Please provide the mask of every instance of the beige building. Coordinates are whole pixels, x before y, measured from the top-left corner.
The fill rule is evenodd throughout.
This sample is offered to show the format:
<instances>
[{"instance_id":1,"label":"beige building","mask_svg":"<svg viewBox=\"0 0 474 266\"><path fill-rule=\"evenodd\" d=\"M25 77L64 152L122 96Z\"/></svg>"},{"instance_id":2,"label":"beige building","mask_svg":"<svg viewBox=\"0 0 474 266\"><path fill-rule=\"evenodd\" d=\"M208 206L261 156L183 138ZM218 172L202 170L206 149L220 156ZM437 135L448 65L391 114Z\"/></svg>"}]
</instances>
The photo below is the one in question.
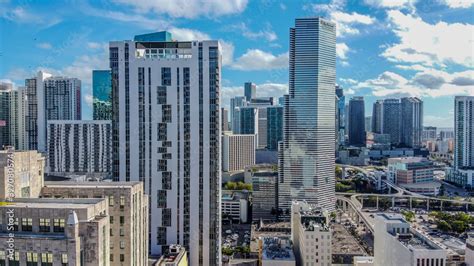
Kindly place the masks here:
<instances>
[{"instance_id":1,"label":"beige building","mask_svg":"<svg viewBox=\"0 0 474 266\"><path fill-rule=\"evenodd\" d=\"M222 138L222 170L226 172L231 172L235 171L244 170L246 166L251 166L255 164L256 135L250 134L234 134L225 132Z\"/></svg>"},{"instance_id":2,"label":"beige building","mask_svg":"<svg viewBox=\"0 0 474 266\"><path fill-rule=\"evenodd\" d=\"M58 199L32 199L25 198L14 200L12 204L7 206L0 206L0 265L42 265L65 265L74 266L78 265L95 266L106 266L111 265L108 260L109 254L109 219L107 213L107 201L103 199L76 199L72 200Z\"/></svg>"},{"instance_id":3,"label":"beige building","mask_svg":"<svg viewBox=\"0 0 474 266\"><path fill-rule=\"evenodd\" d=\"M161 257L155 265L158 266L188 266L188 261L186 249L180 245L170 245L169 249L167 253L162 255Z\"/></svg>"},{"instance_id":4,"label":"beige building","mask_svg":"<svg viewBox=\"0 0 474 266\"><path fill-rule=\"evenodd\" d=\"M108 234L110 237L110 264L128 266L130 265L143 266L147 265L148 257L148 197L144 195L143 182L135 182L46 182L41 193L43 197L54 198L106 198L108 203L108 213L110 221L110 230Z\"/></svg>"},{"instance_id":5,"label":"beige building","mask_svg":"<svg viewBox=\"0 0 474 266\"><path fill-rule=\"evenodd\" d=\"M12 149L10 150L0 150L0 198L35 198L39 197L43 183L45 161L43 156L36 151L16 151Z\"/></svg>"}]
</instances>

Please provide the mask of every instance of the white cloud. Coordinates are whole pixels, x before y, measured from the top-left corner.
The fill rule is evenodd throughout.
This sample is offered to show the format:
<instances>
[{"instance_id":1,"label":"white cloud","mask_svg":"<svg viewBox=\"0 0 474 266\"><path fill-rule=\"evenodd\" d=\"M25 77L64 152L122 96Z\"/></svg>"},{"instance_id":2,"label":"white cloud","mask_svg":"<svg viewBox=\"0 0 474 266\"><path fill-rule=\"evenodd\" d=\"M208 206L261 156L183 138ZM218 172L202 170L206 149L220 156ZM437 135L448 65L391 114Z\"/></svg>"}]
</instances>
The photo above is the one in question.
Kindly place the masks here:
<instances>
[{"instance_id":1,"label":"white cloud","mask_svg":"<svg viewBox=\"0 0 474 266\"><path fill-rule=\"evenodd\" d=\"M264 30L260 30L256 32L249 29L247 25L243 22L241 23L233 26L234 29L237 29L241 31L243 36L249 39L256 40L264 39L270 42L277 40L277 36L273 30L272 30L270 25L268 23Z\"/></svg>"},{"instance_id":2,"label":"white cloud","mask_svg":"<svg viewBox=\"0 0 474 266\"><path fill-rule=\"evenodd\" d=\"M41 43L40 43L36 45L38 48L45 49L51 49L52 47L53 46L49 43L45 42Z\"/></svg>"},{"instance_id":3,"label":"white cloud","mask_svg":"<svg viewBox=\"0 0 474 266\"><path fill-rule=\"evenodd\" d=\"M469 8L473 6L474 6L474 1L472 0L442 0L442 2L448 6L450 8Z\"/></svg>"},{"instance_id":4,"label":"white cloud","mask_svg":"<svg viewBox=\"0 0 474 266\"><path fill-rule=\"evenodd\" d=\"M89 42L88 42L87 43L87 47L90 49L94 49L92 50L99 49L106 49L108 48L108 44L106 43Z\"/></svg>"},{"instance_id":5,"label":"white cloud","mask_svg":"<svg viewBox=\"0 0 474 266\"><path fill-rule=\"evenodd\" d=\"M209 35L200 31L191 29L183 28L179 28L173 27L168 29L168 31L172 34L172 38L179 41L188 41L197 40L195 41L209 40L211 39Z\"/></svg>"},{"instance_id":6,"label":"white cloud","mask_svg":"<svg viewBox=\"0 0 474 266\"><path fill-rule=\"evenodd\" d=\"M430 68L428 68L419 64L414 64L410 65L395 65L395 67L396 67L403 70L421 71L422 71L426 70Z\"/></svg>"},{"instance_id":7,"label":"white cloud","mask_svg":"<svg viewBox=\"0 0 474 266\"><path fill-rule=\"evenodd\" d=\"M371 6L379 8L399 9L404 8L414 8L414 4L419 1L417 0L365 0L364 3Z\"/></svg>"},{"instance_id":8,"label":"white cloud","mask_svg":"<svg viewBox=\"0 0 474 266\"><path fill-rule=\"evenodd\" d=\"M353 85L358 83L358 81L354 79L348 78L339 78L339 80L343 83L350 85Z\"/></svg>"},{"instance_id":9,"label":"white cloud","mask_svg":"<svg viewBox=\"0 0 474 266\"><path fill-rule=\"evenodd\" d=\"M261 70L280 69L288 67L288 53L284 53L276 56L258 49L250 49L244 54L236 60L231 66L232 68L240 70L248 71L257 70Z\"/></svg>"},{"instance_id":10,"label":"white cloud","mask_svg":"<svg viewBox=\"0 0 474 266\"><path fill-rule=\"evenodd\" d=\"M381 55L391 61L418 64L425 66L431 66L436 65L443 66L449 63L453 63L465 66L474 66L474 56L472 51L474 50L474 38L472 34L466 34L474 31L474 25L469 24L455 23L449 24L445 22L441 21L436 24L431 24L424 22L421 18L411 15L406 15L397 10L391 10L387 12L389 21L392 23L394 32L399 39L399 42L388 47Z\"/></svg>"},{"instance_id":11,"label":"white cloud","mask_svg":"<svg viewBox=\"0 0 474 266\"><path fill-rule=\"evenodd\" d=\"M0 17L13 22L21 24L35 24L45 28L58 24L62 20L55 16L48 13L48 16L43 16L36 12L31 12L20 6L12 8L6 7L2 7L2 10L0 10Z\"/></svg>"},{"instance_id":12,"label":"white cloud","mask_svg":"<svg viewBox=\"0 0 474 266\"><path fill-rule=\"evenodd\" d=\"M257 84L257 97L273 97L276 99L288 93L288 84L272 83L264 83L262 84ZM244 86L229 86L227 87L223 87L222 92L221 104L228 109L230 104L230 99L236 96L242 96L244 93Z\"/></svg>"},{"instance_id":13,"label":"white cloud","mask_svg":"<svg viewBox=\"0 0 474 266\"><path fill-rule=\"evenodd\" d=\"M344 43L336 43L336 53L337 57L338 57L343 60L347 59L347 54L349 51L349 47Z\"/></svg>"},{"instance_id":14,"label":"white cloud","mask_svg":"<svg viewBox=\"0 0 474 266\"><path fill-rule=\"evenodd\" d=\"M233 62L234 51L234 47L232 43L223 40L219 40L222 50L222 62L223 66L228 66L232 64Z\"/></svg>"},{"instance_id":15,"label":"white cloud","mask_svg":"<svg viewBox=\"0 0 474 266\"><path fill-rule=\"evenodd\" d=\"M132 1L126 0L114 0L117 3L133 6L137 12L144 13L153 12L157 14L166 14L174 18L195 18L200 16L215 17L224 15L237 14L243 12L245 9L247 4L247 0L176 0L172 1L166 0L156 0L152 1L146 0L136 0Z\"/></svg>"},{"instance_id":16,"label":"white cloud","mask_svg":"<svg viewBox=\"0 0 474 266\"><path fill-rule=\"evenodd\" d=\"M85 94L84 99L87 105L92 106L93 102L93 95L89 94Z\"/></svg>"}]
</instances>

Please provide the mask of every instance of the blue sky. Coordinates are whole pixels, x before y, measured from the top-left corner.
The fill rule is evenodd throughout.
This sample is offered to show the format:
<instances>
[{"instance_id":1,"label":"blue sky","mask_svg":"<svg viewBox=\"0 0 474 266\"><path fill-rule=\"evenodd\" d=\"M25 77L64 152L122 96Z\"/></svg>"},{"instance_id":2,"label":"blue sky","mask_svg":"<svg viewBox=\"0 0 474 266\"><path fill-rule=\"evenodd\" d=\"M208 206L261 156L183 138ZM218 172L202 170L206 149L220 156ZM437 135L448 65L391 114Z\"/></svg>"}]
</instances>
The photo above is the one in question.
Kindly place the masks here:
<instances>
[{"instance_id":1,"label":"blue sky","mask_svg":"<svg viewBox=\"0 0 474 266\"><path fill-rule=\"evenodd\" d=\"M337 82L345 88L347 96L361 95L366 97L366 115L370 115L375 99L412 95L422 97L425 103L425 125L452 127L453 95L474 95L474 0L389 0L276 1L272 0L166 0L144 1L113 0L17 1L0 0L0 80L13 82L17 86L24 86L24 79L33 76L35 72L41 69L54 74L80 78L82 82L84 118L91 118L91 69L103 69L108 67L108 41L130 39L137 34L163 30L171 31L177 40L204 39L220 39L223 49L223 104L227 106L230 97L243 94L243 82L250 81L257 83L257 96L279 96L286 92L288 76L288 32L296 17L323 16L336 22L338 28L337 47Z\"/></svg>"}]
</instances>

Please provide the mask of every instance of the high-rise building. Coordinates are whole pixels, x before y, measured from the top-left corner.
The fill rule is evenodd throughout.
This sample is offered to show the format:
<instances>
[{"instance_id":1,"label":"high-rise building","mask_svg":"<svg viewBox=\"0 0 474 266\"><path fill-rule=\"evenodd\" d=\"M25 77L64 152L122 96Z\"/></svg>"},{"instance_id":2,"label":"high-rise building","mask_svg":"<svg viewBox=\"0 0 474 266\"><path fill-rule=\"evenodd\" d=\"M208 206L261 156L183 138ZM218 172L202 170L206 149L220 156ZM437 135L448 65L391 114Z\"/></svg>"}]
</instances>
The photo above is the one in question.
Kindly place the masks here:
<instances>
[{"instance_id":1,"label":"high-rise building","mask_svg":"<svg viewBox=\"0 0 474 266\"><path fill-rule=\"evenodd\" d=\"M245 169L245 167L255 165L255 151L256 147L255 145L256 141L255 138L256 136L252 134L238 134L224 133L222 139L222 170L227 172L231 172Z\"/></svg>"},{"instance_id":2,"label":"high-rise building","mask_svg":"<svg viewBox=\"0 0 474 266\"><path fill-rule=\"evenodd\" d=\"M93 120L111 120L112 118L111 88L111 70L93 70L92 73L93 100Z\"/></svg>"},{"instance_id":3,"label":"high-rise building","mask_svg":"<svg viewBox=\"0 0 474 266\"><path fill-rule=\"evenodd\" d=\"M391 138L391 143L396 145L400 143L400 131L401 127L400 123L401 115L401 105L399 99L385 99L383 103L383 111L382 134L390 134Z\"/></svg>"},{"instance_id":4,"label":"high-rise building","mask_svg":"<svg viewBox=\"0 0 474 266\"><path fill-rule=\"evenodd\" d=\"M379 134L382 134L383 130L383 100L378 100L373 104L372 117L372 132Z\"/></svg>"},{"instance_id":5,"label":"high-rise building","mask_svg":"<svg viewBox=\"0 0 474 266\"><path fill-rule=\"evenodd\" d=\"M283 116L284 110L283 106L272 106L266 108L267 120L267 137L266 146L268 150L278 150L278 142L283 141Z\"/></svg>"},{"instance_id":6,"label":"high-rise building","mask_svg":"<svg viewBox=\"0 0 474 266\"><path fill-rule=\"evenodd\" d=\"M349 130L348 139L350 145L359 146L365 146L366 141L365 120L365 103L363 97L352 97L349 102Z\"/></svg>"},{"instance_id":7,"label":"high-rise building","mask_svg":"<svg viewBox=\"0 0 474 266\"><path fill-rule=\"evenodd\" d=\"M40 71L35 79L34 86L36 90L37 126L37 149L42 152L46 151L47 120L81 120L81 81L76 78L60 77L52 77L45 73ZM29 96L27 94L28 101L30 101ZM35 99L32 100L34 104Z\"/></svg>"},{"instance_id":8,"label":"high-rise building","mask_svg":"<svg viewBox=\"0 0 474 266\"><path fill-rule=\"evenodd\" d=\"M10 105L10 121L11 119L10 128L10 145L14 146L18 150L28 150L27 143L26 129L25 118L27 114L27 107L26 87L18 87L16 90L12 90Z\"/></svg>"},{"instance_id":9,"label":"high-rise building","mask_svg":"<svg viewBox=\"0 0 474 266\"><path fill-rule=\"evenodd\" d=\"M134 36L134 40L116 41L110 42L109 47L112 76L113 132L113 175L116 180L125 181L144 181L145 191L150 196L150 246L151 254L163 254L171 244L182 244L189 252L190 265L218 265L221 261L220 249L221 243L220 230L221 138L220 96L221 49L218 41L170 41L170 34L165 32Z\"/></svg>"},{"instance_id":10,"label":"high-rise building","mask_svg":"<svg viewBox=\"0 0 474 266\"><path fill-rule=\"evenodd\" d=\"M267 172L259 172L253 173L252 180L252 221L259 221L260 219L267 220L271 220L275 219L277 213L278 205L278 172L265 171Z\"/></svg>"},{"instance_id":11,"label":"high-rise building","mask_svg":"<svg viewBox=\"0 0 474 266\"><path fill-rule=\"evenodd\" d=\"M345 98L343 90L343 88L338 85L337 84L335 88L336 92L336 134L337 144L340 145L344 145L345 143L346 126L345 109Z\"/></svg>"},{"instance_id":12,"label":"high-rise building","mask_svg":"<svg viewBox=\"0 0 474 266\"><path fill-rule=\"evenodd\" d=\"M250 101L256 98L256 85L254 83L250 82L245 82L244 87L244 94L247 100Z\"/></svg>"},{"instance_id":13,"label":"high-rise building","mask_svg":"<svg viewBox=\"0 0 474 266\"><path fill-rule=\"evenodd\" d=\"M221 108L222 121L221 122L222 126L222 130L223 132L225 131L229 131L228 113L228 110L225 108Z\"/></svg>"},{"instance_id":14,"label":"high-rise building","mask_svg":"<svg viewBox=\"0 0 474 266\"><path fill-rule=\"evenodd\" d=\"M374 265L398 266L399 265L413 266L424 265L446 265L447 255L447 251L433 241L427 238L418 232L410 228L410 224L404 220L403 216L399 214L393 214L384 213L376 215L375 219L374 250Z\"/></svg>"},{"instance_id":15,"label":"high-rise building","mask_svg":"<svg viewBox=\"0 0 474 266\"><path fill-rule=\"evenodd\" d=\"M462 186L471 188L474 187L474 96L455 96L454 129L454 164L452 173L447 175L448 180Z\"/></svg>"},{"instance_id":16,"label":"high-rise building","mask_svg":"<svg viewBox=\"0 0 474 266\"><path fill-rule=\"evenodd\" d=\"M10 110L11 106L10 105L11 101L12 89L12 84L8 83L1 83L0 86L0 150L2 147L11 145L11 137L10 133L11 127L11 117Z\"/></svg>"},{"instance_id":17,"label":"high-rise building","mask_svg":"<svg viewBox=\"0 0 474 266\"><path fill-rule=\"evenodd\" d=\"M85 199L102 198L107 199L108 205L108 213L110 224L110 228L109 237L111 246L109 260L110 265L131 265L144 266L148 265L148 195L144 195L144 186L142 182L82 182L57 181L53 182L46 182L41 191L42 198L76 198Z\"/></svg>"},{"instance_id":18,"label":"high-rise building","mask_svg":"<svg viewBox=\"0 0 474 266\"><path fill-rule=\"evenodd\" d=\"M401 125L400 136L400 143L407 147L413 148L417 148L421 147L423 126L423 101L418 98L414 97L406 97L401 99L401 117L400 121Z\"/></svg>"},{"instance_id":19,"label":"high-rise building","mask_svg":"<svg viewBox=\"0 0 474 266\"><path fill-rule=\"evenodd\" d=\"M253 107L241 107L240 109L239 107L240 125L240 134L255 134L257 139L256 138L257 148L258 146L259 137L258 139L259 132L259 108Z\"/></svg>"},{"instance_id":20,"label":"high-rise building","mask_svg":"<svg viewBox=\"0 0 474 266\"><path fill-rule=\"evenodd\" d=\"M370 116L366 116L365 119L365 131L368 132L372 132L372 126L371 121L372 123L372 117Z\"/></svg>"},{"instance_id":21,"label":"high-rise building","mask_svg":"<svg viewBox=\"0 0 474 266\"><path fill-rule=\"evenodd\" d=\"M240 134L240 121L239 108L242 107L247 106L246 96L236 96L230 100L230 118L231 128L234 134Z\"/></svg>"},{"instance_id":22,"label":"high-rise building","mask_svg":"<svg viewBox=\"0 0 474 266\"><path fill-rule=\"evenodd\" d=\"M335 175L334 171L335 151L335 111L334 88L336 73L336 48L336 25L332 22L317 17L295 19L295 27L290 28L289 71L289 92L288 103L285 103L285 113L284 138L279 166L282 173L282 179L279 185L279 204L281 209L290 210L292 200L307 200L331 211L335 209Z\"/></svg>"},{"instance_id":23,"label":"high-rise building","mask_svg":"<svg viewBox=\"0 0 474 266\"><path fill-rule=\"evenodd\" d=\"M422 141L432 141L437 139L437 128L432 126L427 126L423 128L422 135Z\"/></svg>"},{"instance_id":24,"label":"high-rise building","mask_svg":"<svg viewBox=\"0 0 474 266\"><path fill-rule=\"evenodd\" d=\"M110 175L112 168L112 125L110 120L48 120L47 150L48 158L47 169L49 173L61 173L92 174L106 176Z\"/></svg>"}]
</instances>

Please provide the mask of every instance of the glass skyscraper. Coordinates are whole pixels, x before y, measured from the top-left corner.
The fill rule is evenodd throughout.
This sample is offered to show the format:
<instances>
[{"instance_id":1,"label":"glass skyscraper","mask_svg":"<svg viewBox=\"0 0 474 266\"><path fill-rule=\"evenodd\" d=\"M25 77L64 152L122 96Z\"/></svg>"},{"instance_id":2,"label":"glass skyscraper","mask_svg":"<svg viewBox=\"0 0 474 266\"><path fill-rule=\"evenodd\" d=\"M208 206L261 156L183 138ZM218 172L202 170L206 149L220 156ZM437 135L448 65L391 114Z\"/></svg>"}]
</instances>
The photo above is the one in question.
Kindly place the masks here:
<instances>
[{"instance_id":1,"label":"glass skyscraper","mask_svg":"<svg viewBox=\"0 0 474 266\"><path fill-rule=\"evenodd\" d=\"M112 118L111 90L111 70L93 70L92 76L93 82L93 120L111 120Z\"/></svg>"},{"instance_id":2,"label":"glass skyscraper","mask_svg":"<svg viewBox=\"0 0 474 266\"><path fill-rule=\"evenodd\" d=\"M278 150L278 142L283 140L283 116L284 108L281 106L266 107L267 115L267 149L272 150Z\"/></svg>"},{"instance_id":3,"label":"glass skyscraper","mask_svg":"<svg viewBox=\"0 0 474 266\"><path fill-rule=\"evenodd\" d=\"M359 146L365 146L366 137L365 126L365 105L363 97L353 97L349 102L349 133L348 137L350 145Z\"/></svg>"},{"instance_id":4,"label":"glass skyscraper","mask_svg":"<svg viewBox=\"0 0 474 266\"><path fill-rule=\"evenodd\" d=\"M336 27L334 23L318 17L316 18L303 18L295 20L295 27L290 29L289 70L289 94L285 112L284 138L279 165L282 172L279 188L279 208L286 210L290 208L292 200L305 200L309 203L317 204L330 211L335 210L335 165L334 161L335 147L335 94L334 90L336 75Z\"/></svg>"}]
</instances>

